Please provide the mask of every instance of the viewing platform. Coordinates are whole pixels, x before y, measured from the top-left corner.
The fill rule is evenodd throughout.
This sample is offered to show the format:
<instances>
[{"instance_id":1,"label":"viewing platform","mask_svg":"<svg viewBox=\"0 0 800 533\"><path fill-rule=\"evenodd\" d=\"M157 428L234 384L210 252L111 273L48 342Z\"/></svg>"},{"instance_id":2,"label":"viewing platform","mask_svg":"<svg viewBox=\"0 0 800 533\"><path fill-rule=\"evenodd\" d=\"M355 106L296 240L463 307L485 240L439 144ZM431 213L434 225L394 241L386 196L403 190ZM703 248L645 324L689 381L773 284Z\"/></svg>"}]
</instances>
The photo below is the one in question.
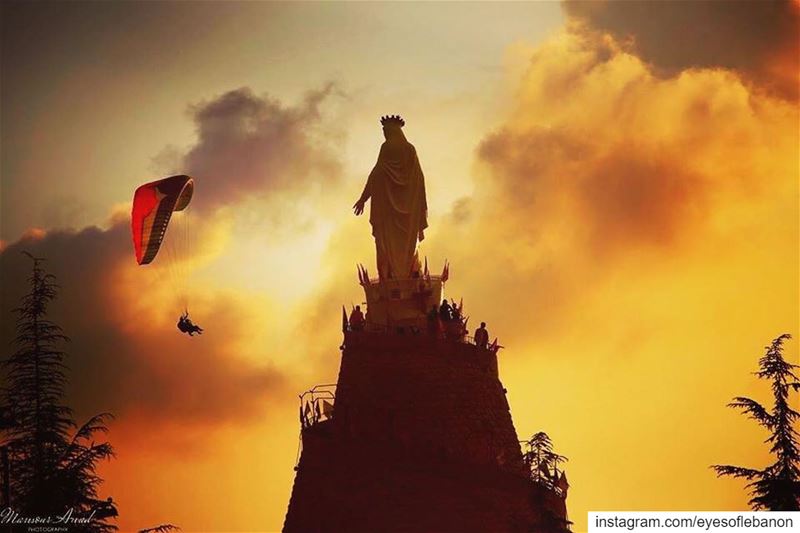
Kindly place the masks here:
<instances>
[{"instance_id":1,"label":"viewing platform","mask_svg":"<svg viewBox=\"0 0 800 533\"><path fill-rule=\"evenodd\" d=\"M358 271L359 282L365 292L367 307L366 322L376 325L384 325L392 327L415 327L423 329L425 325L424 319L432 308L440 304L444 295L444 286L449 277L449 265L445 264L442 275L432 275L425 269L409 278L395 279L371 279L366 269L359 264Z\"/></svg>"}]
</instances>

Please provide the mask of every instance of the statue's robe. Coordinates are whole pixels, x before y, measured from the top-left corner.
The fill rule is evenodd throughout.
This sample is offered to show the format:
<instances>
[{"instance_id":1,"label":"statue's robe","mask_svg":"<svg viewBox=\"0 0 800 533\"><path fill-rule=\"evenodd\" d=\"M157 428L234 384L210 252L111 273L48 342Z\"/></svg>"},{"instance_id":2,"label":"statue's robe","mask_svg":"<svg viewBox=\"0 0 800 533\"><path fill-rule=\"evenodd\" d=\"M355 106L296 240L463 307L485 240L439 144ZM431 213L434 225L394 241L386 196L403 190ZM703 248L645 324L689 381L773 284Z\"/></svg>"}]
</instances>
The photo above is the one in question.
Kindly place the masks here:
<instances>
[{"instance_id":1,"label":"statue's robe","mask_svg":"<svg viewBox=\"0 0 800 533\"><path fill-rule=\"evenodd\" d=\"M427 207L424 177L414 146L407 141L399 126L386 127L386 140L381 147L377 162L369 176L363 198L370 198L370 221L377 251L377 265L380 279L408 279L420 271L420 264L416 252L416 243L424 239L424 231L427 226Z\"/></svg>"}]
</instances>

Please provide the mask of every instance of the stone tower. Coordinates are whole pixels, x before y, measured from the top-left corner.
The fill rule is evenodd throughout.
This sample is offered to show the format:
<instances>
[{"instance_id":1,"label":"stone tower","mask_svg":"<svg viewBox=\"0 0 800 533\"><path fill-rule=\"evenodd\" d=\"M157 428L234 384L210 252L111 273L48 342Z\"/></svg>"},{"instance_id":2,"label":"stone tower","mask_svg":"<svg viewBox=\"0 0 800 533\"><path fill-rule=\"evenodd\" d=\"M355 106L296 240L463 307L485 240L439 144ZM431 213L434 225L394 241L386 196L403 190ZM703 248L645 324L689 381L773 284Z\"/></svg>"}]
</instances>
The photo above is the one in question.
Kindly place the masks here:
<instances>
[{"instance_id":1,"label":"stone tower","mask_svg":"<svg viewBox=\"0 0 800 533\"><path fill-rule=\"evenodd\" d=\"M478 347L467 336L461 317L443 322L425 312L440 303L449 268L440 276L431 276L425 268L416 278L403 280L370 280L365 270L359 268L359 278L367 296L367 313L365 321L343 318L344 341L337 385L319 386L301 396L302 451L284 525L284 532L363 532L405 531L409 532L528 531L548 533L566 530L565 493L534 482L523 456L498 371L496 344Z\"/></svg>"}]
</instances>

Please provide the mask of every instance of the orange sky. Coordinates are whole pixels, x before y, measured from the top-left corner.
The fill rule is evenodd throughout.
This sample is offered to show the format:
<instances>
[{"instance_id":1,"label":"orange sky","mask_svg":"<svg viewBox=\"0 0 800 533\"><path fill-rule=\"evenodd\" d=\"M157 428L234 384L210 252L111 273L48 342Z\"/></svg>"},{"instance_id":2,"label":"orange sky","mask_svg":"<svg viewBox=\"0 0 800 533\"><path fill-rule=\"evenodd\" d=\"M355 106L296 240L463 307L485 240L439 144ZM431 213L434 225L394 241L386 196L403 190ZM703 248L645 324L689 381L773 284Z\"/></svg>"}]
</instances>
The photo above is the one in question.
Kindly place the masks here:
<instances>
[{"instance_id":1,"label":"orange sky","mask_svg":"<svg viewBox=\"0 0 800 533\"><path fill-rule=\"evenodd\" d=\"M16 248L46 255L64 290L53 311L71 337L72 401L81 416L106 409L118 415L109 437L118 457L103 468L103 490L119 501L122 531L169 521L188 531L277 531L288 504L298 440L296 394L337 376L340 305L361 302L354 264L375 261L367 221L350 213L382 140L378 116L400 112L426 172L431 226L421 249L433 265L453 263L446 295L464 299L468 314L501 338L500 369L519 436L545 430L569 461L569 513L581 532L589 510L722 510L747 508L742 482L716 479L708 464L727 463L760 467L766 462L762 431L724 405L735 395L768 401L769 390L751 375L765 344L782 332L800 334L798 108L786 79L798 81L797 46L797 8L765 38L743 33L738 20L776 21L756 3L742 3L736 17L721 18L703 8L695 16L718 41L699 52L675 50L637 17L600 3L456 4L193 4L90 5L18 9L3 17L3 137L0 233L6 244L0 255L4 313L17 295L12 283L26 268ZM167 271L136 268L126 233L132 188L156 176L181 171L197 175L197 198L189 219L194 244L180 269L187 277L193 317L208 330L201 339L183 338L174 331L176 293ZM7 20L25 21L26 31L8 32ZM786 356L798 361L798 343L792 340Z\"/></svg>"}]
</instances>

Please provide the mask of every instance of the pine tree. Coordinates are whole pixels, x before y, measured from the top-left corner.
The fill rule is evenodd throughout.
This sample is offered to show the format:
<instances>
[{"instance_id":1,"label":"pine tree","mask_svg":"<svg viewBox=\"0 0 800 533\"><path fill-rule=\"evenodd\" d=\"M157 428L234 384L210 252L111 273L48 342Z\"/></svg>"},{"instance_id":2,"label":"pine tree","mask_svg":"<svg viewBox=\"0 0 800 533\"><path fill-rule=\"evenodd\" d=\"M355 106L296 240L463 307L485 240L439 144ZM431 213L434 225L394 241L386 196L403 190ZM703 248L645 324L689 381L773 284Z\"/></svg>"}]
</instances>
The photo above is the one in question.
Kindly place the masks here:
<instances>
[{"instance_id":1,"label":"pine tree","mask_svg":"<svg viewBox=\"0 0 800 533\"><path fill-rule=\"evenodd\" d=\"M78 429L71 410L64 402L66 378L65 352L59 347L69 340L58 325L47 318L48 305L57 297L58 289L53 275L46 273L41 264L43 260L26 253L33 261L32 273L29 279L30 291L22 299L17 310L16 336L13 341L15 352L1 363L6 375L5 385L0 391L0 412L4 413L3 440L9 456L10 468L10 506L22 516L62 516L71 509L73 517L85 517L95 512L92 523L70 529L91 532L113 531L117 528L106 521L117 513L111 500L97 500L97 488L102 481L96 472L97 462L113 457L113 448L106 442L96 444L93 439L94 434L107 432L106 422L111 416L107 413L96 415Z\"/></svg>"},{"instance_id":2,"label":"pine tree","mask_svg":"<svg viewBox=\"0 0 800 533\"><path fill-rule=\"evenodd\" d=\"M545 432L537 432L527 441L523 441L525 448L522 459L530 471L530 477L534 484L562 499L567 499L567 486L564 471L559 477L559 465L569 459L559 454L554 451L552 441ZM538 522L530 531L548 531L566 533L570 533L570 527L572 523L566 516L562 516L549 507L545 507ZM541 503L537 496L537 503Z\"/></svg>"},{"instance_id":3,"label":"pine tree","mask_svg":"<svg viewBox=\"0 0 800 533\"><path fill-rule=\"evenodd\" d=\"M753 373L760 378L770 380L774 399L771 411L756 401L745 397L736 397L728 406L740 410L756 421L770 432L770 436L765 442L771 444L770 451L775 458L774 463L761 470L729 465L712 465L718 476L726 476L747 479L751 497L749 503L754 510L787 511L800 511L800 452L798 444L798 433L794 426L800 415L797 411L791 408L789 401L792 392L800 391L800 382L793 371L799 366L787 362L783 357L783 342L792 337L788 334L783 334L775 339L766 349L766 353L759 361L760 371Z\"/></svg>"},{"instance_id":4,"label":"pine tree","mask_svg":"<svg viewBox=\"0 0 800 533\"><path fill-rule=\"evenodd\" d=\"M543 432L538 432L532 436L530 440L523 442L526 446L526 450L523 456L523 460L530 469L531 475L531 480L552 490L556 485L559 464L567 461L567 458L554 452L552 442L548 435Z\"/></svg>"}]
</instances>

